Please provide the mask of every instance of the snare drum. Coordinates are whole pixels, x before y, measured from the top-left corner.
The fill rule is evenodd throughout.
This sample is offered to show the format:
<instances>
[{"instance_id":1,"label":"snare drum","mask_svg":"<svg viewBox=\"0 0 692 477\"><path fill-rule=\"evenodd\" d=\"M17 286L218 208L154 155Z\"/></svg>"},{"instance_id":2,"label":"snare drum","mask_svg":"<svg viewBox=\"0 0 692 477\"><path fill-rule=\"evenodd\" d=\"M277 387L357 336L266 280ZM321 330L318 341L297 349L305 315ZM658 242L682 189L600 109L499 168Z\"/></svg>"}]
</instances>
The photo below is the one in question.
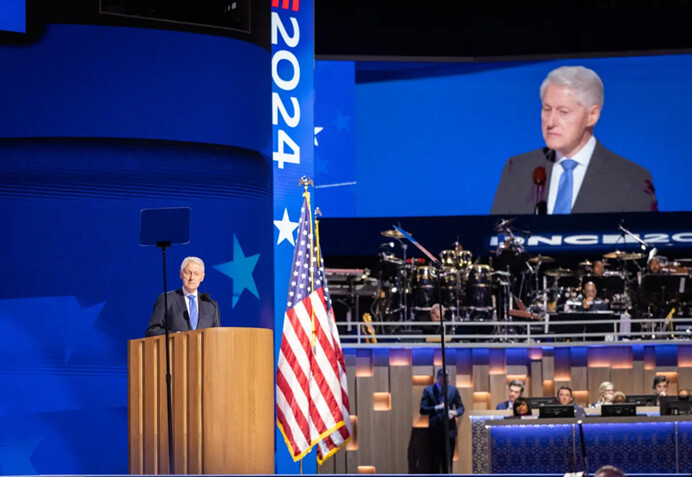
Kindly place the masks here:
<instances>
[{"instance_id":1,"label":"snare drum","mask_svg":"<svg viewBox=\"0 0 692 477\"><path fill-rule=\"evenodd\" d=\"M472 308L492 308L492 277L491 268L487 265L472 265L468 270L466 277L466 284L465 288L466 294L465 301L465 305Z\"/></svg>"}]
</instances>

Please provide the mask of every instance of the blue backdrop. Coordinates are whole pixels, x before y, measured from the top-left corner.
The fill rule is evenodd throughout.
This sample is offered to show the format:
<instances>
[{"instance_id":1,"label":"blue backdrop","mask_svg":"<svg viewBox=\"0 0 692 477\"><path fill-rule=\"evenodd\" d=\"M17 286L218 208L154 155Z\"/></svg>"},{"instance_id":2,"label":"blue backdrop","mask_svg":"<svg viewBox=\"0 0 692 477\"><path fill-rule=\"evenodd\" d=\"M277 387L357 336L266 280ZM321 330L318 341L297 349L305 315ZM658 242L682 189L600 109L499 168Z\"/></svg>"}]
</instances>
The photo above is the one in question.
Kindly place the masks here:
<instances>
[{"instance_id":1,"label":"blue backdrop","mask_svg":"<svg viewBox=\"0 0 692 477\"><path fill-rule=\"evenodd\" d=\"M7 74L0 75L3 113L0 118L0 219L6 228L0 239L6 277L0 290L0 390L0 474L56 474L127 473L127 340L143 336L156 295L163 291L160 250L138 245L141 208L178 206L191 207L191 240L189 245L174 245L168 252L168 289L180 287L178 268L183 257L196 254L206 261L206 278L201 288L219 301L222 326L274 327L273 301L272 194L269 51L253 44L224 37L158 30L82 25L48 25L40 39L22 46L0 46L0 63Z\"/></svg>"}]
</instances>

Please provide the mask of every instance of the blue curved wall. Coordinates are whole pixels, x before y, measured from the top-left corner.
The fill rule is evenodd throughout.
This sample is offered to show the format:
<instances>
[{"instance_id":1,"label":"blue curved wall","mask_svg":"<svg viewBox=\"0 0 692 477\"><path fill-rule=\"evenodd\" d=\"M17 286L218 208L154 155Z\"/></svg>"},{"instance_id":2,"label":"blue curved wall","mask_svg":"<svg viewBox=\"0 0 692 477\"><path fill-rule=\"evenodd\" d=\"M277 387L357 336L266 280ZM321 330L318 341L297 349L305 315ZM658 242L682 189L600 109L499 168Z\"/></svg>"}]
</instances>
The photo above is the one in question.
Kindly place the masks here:
<instances>
[{"instance_id":1,"label":"blue curved wall","mask_svg":"<svg viewBox=\"0 0 692 477\"><path fill-rule=\"evenodd\" d=\"M273 275L271 147L270 55L266 48L236 39L175 31L92 25L47 25L42 36L23 45L0 45L0 105L0 221L6 229L0 240L3 269L9 275L0 288L0 390L0 474L32 474L127 473L127 340L143 336L155 297L162 291L161 254L157 248L138 246L140 209L178 206L191 208L191 243L173 246L167 253L169 290L179 286L178 267L183 257L196 254L206 261L207 274L202 288L219 301L222 325L273 328Z\"/></svg>"}]
</instances>

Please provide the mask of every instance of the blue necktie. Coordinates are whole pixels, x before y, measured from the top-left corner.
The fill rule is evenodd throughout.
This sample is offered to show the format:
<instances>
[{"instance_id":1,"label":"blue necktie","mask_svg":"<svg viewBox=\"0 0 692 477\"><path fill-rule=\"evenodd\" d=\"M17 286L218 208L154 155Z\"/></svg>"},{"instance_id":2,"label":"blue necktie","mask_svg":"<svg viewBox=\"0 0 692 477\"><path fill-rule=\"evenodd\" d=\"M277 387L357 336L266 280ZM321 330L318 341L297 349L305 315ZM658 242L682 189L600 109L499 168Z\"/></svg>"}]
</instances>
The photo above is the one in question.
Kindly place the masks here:
<instances>
[{"instance_id":1,"label":"blue necktie","mask_svg":"<svg viewBox=\"0 0 692 477\"><path fill-rule=\"evenodd\" d=\"M560 178L558 188L555 205L554 204L553 214L571 214L573 190L573 170L579 163L571 159L566 159L558 163L563 167L564 171Z\"/></svg>"},{"instance_id":2,"label":"blue necktie","mask_svg":"<svg viewBox=\"0 0 692 477\"><path fill-rule=\"evenodd\" d=\"M197 329L198 319L198 313L195 299L195 295L187 295L190 301L189 305L190 313L190 317L191 327L193 330Z\"/></svg>"}]
</instances>

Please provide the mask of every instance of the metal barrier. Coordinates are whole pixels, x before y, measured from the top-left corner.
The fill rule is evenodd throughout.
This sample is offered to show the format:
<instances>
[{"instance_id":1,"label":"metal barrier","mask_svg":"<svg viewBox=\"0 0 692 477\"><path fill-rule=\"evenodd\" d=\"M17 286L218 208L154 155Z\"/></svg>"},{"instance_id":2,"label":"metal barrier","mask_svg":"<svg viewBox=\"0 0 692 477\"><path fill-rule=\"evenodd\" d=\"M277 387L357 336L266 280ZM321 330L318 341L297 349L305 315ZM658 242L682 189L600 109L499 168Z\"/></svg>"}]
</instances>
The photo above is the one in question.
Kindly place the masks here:
<instances>
[{"instance_id":1,"label":"metal barrier","mask_svg":"<svg viewBox=\"0 0 692 477\"><path fill-rule=\"evenodd\" d=\"M624 315L617 319L600 320L596 323L592 320L550 321L550 319L523 321L444 321L446 341L450 345L459 344L478 343L504 345L511 343L521 344L573 342L586 343L596 343L641 340L647 342L653 340L692 340L692 318L632 319ZM353 333L341 333L342 346L367 345L382 343L390 345L394 342L416 345L440 343L439 322L425 321L387 322L373 322L366 323L372 328L367 332L365 323L352 323ZM583 333L551 333L550 327L583 327ZM604 325L612 325L612 331L589 331L588 328L599 327L603 329ZM345 323L337 323L340 327Z\"/></svg>"}]
</instances>

